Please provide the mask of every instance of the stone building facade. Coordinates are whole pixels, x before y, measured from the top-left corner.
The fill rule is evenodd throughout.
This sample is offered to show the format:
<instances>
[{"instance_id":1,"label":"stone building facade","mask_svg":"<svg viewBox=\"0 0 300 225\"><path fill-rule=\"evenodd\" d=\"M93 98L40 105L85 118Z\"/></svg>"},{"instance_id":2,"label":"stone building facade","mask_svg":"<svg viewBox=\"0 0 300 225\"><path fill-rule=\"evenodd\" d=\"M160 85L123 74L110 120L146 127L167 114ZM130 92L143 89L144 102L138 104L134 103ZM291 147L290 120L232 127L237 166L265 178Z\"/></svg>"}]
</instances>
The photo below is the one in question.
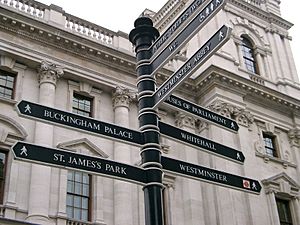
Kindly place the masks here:
<instances>
[{"instance_id":1,"label":"stone building facade","mask_svg":"<svg viewBox=\"0 0 300 225\"><path fill-rule=\"evenodd\" d=\"M0 0L0 186L0 224L91 225L145 225L143 190L142 186L80 171L69 170L16 160L11 149L17 140L139 166L141 161L138 147L70 128L22 117L15 106L21 99L69 112L75 113L135 130L139 129L138 118L135 53L126 33L113 31L67 13L61 7L54 5L48 6L33 0ZM292 24L280 16L280 0L228 0L223 9L174 56L156 75L157 86L161 84L198 49L224 23L233 28L230 40L194 74L176 89L174 94L236 121L240 127L237 134L198 117L186 114L165 104L159 106L158 113L161 121L243 152L246 161L242 165L168 138L160 137L162 155L230 173L251 178L260 181L262 189L259 195L188 178L166 172L164 176L163 203L165 225L227 225L231 224L254 225L300 225L300 85L291 50L288 31ZM163 32L192 1L170 0L157 13L146 9L142 14L151 18L159 31Z\"/></svg>"}]
</instances>

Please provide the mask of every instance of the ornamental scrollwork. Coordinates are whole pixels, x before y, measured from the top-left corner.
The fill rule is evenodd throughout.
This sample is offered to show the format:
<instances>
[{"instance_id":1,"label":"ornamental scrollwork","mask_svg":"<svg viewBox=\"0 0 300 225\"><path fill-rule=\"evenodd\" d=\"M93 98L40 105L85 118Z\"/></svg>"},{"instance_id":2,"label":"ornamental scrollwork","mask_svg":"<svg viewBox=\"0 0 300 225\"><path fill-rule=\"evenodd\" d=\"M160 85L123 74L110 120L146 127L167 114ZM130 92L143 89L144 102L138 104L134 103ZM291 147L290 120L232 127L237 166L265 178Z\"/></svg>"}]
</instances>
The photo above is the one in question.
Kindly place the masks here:
<instances>
[{"instance_id":1,"label":"ornamental scrollwork","mask_svg":"<svg viewBox=\"0 0 300 225\"><path fill-rule=\"evenodd\" d=\"M229 103L224 102L220 100L216 100L218 101L213 102L208 108L213 111L231 119L236 120L238 124L243 126L248 127L254 122L254 118L252 114L249 111L237 106L233 105Z\"/></svg>"}]
</instances>

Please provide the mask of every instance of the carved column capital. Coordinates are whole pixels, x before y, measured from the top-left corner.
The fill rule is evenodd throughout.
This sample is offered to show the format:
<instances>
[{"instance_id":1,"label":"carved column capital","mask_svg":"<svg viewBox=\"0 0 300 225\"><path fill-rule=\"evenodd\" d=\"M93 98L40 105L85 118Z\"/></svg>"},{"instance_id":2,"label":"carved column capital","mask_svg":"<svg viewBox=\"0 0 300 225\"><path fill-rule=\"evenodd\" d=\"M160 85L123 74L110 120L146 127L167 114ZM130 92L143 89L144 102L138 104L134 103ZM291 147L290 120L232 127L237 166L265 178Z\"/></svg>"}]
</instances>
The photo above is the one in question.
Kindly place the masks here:
<instances>
[{"instance_id":1,"label":"carved column capital","mask_svg":"<svg viewBox=\"0 0 300 225\"><path fill-rule=\"evenodd\" d=\"M193 129L197 128L196 127L196 121L194 117L188 115L181 112L180 112L176 114L176 117L175 122L178 127L187 127Z\"/></svg>"},{"instance_id":2,"label":"carved column capital","mask_svg":"<svg viewBox=\"0 0 300 225\"><path fill-rule=\"evenodd\" d=\"M294 129L290 129L288 133L289 141L292 146L300 147L300 129L298 128L292 128Z\"/></svg>"},{"instance_id":3,"label":"carved column capital","mask_svg":"<svg viewBox=\"0 0 300 225\"><path fill-rule=\"evenodd\" d=\"M252 114L248 111L242 108L236 106L229 103L224 102L220 100L216 100L218 101L213 102L208 108L215 112L220 114L226 117L236 120L238 124L249 128L252 123L254 122L254 118Z\"/></svg>"},{"instance_id":4,"label":"carved column capital","mask_svg":"<svg viewBox=\"0 0 300 225\"><path fill-rule=\"evenodd\" d=\"M46 61L42 61L40 66L38 68L39 83L41 84L44 83L51 83L54 85L56 85L57 79L61 77L64 73L63 68L59 65Z\"/></svg>"},{"instance_id":5,"label":"carved column capital","mask_svg":"<svg viewBox=\"0 0 300 225\"><path fill-rule=\"evenodd\" d=\"M117 86L113 93L113 107L115 108L121 106L129 108L129 106L130 102L134 99L135 95L134 93L127 88L122 87L118 86Z\"/></svg>"}]
</instances>

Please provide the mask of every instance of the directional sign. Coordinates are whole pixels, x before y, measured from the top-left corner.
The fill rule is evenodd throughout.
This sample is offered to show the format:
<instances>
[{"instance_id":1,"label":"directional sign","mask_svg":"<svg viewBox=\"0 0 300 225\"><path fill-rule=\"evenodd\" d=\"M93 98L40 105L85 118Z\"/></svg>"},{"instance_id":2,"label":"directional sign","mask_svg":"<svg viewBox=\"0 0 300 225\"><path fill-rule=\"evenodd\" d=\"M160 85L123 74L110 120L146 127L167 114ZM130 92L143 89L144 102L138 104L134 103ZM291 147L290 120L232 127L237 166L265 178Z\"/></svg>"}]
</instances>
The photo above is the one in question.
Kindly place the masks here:
<instances>
[{"instance_id":1,"label":"directional sign","mask_svg":"<svg viewBox=\"0 0 300 225\"><path fill-rule=\"evenodd\" d=\"M192 146L195 147L201 148L201 149L214 154L218 156L224 157L231 160L235 162L242 163L244 162L245 158L242 152L212 141L208 139L202 137L183 130L167 124L162 122L159 123L159 128L162 135L165 136L169 137L173 139Z\"/></svg>"},{"instance_id":2,"label":"directional sign","mask_svg":"<svg viewBox=\"0 0 300 225\"><path fill-rule=\"evenodd\" d=\"M97 175L101 175L132 182L139 184L143 184L146 183L146 175L144 169L137 167L101 158L84 155L75 153L52 148L45 147L24 142L17 142L12 148L15 158L21 160L26 161L33 162L45 165L49 165L58 167L63 168L67 167L68 168L86 171Z\"/></svg>"},{"instance_id":3,"label":"directional sign","mask_svg":"<svg viewBox=\"0 0 300 225\"><path fill-rule=\"evenodd\" d=\"M229 38L231 33L231 29L224 25L194 54L191 58L160 86L153 95L154 99L154 108L155 108L170 95L172 91L195 71L205 62L223 45L224 45Z\"/></svg>"},{"instance_id":4,"label":"directional sign","mask_svg":"<svg viewBox=\"0 0 300 225\"><path fill-rule=\"evenodd\" d=\"M252 193L259 194L261 190L261 184L256 180L231 174L216 170L189 163L169 158L162 156L161 161L163 169L169 172L173 173L190 178L216 184L218 185L230 187L248 192Z\"/></svg>"},{"instance_id":5,"label":"directional sign","mask_svg":"<svg viewBox=\"0 0 300 225\"><path fill-rule=\"evenodd\" d=\"M232 131L238 131L239 127L237 123L235 121L218 114L208 110L193 103L173 95L170 95L165 101L165 103L178 109L180 109L195 116L201 117L201 118L214 123L220 126L227 128Z\"/></svg>"},{"instance_id":6,"label":"directional sign","mask_svg":"<svg viewBox=\"0 0 300 225\"><path fill-rule=\"evenodd\" d=\"M49 122L70 127L76 129L78 129L95 134L104 136L119 140L124 142L128 142L139 146L143 144L143 140L142 135L140 132L115 125L96 120L91 118L72 113L59 110L23 100L16 105L20 115L31 118Z\"/></svg>"},{"instance_id":7,"label":"directional sign","mask_svg":"<svg viewBox=\"0 0 300 225\"><path fill-rule=\"evenodd\" d=\"M175 38L171 43L166 46L163 50L158 53L160 54L154 54L150 60L152 68L152 74L154 75L167 61L169 59L175 55L181 47L185 45L200 29L204 27L211 18L213 18L216 13L221 9L225 2L225 0L211 0L192 21L188 23L188 24ZM158 47L156 46L163 42L160 40L165 40L164 36L168 36L174 32L169 32L163 35L160 39L154 43L154 50ZM175 25L171 26L170 30L173 31L172 27L176 27L176 22ZM184 18L184 15L177 20L181 20L181 18Z\"/></svg>"},{"instance_id":8,"label":"directional sign","mask_svg":"<svg viewBox=\"0 0 300 225\"><path fill-rule=\"evenodd\" d=\"M154 54L159 51L163 47L164 47L166 43L169 43L172 39L174 33L179 30L182 30L183 26L187 21L198 13L199 9L206 1L207 0L194 0L187 8L168 28L159 38L157 38L150 48L152 53L153 54Z\"/></svg>"}]
</instances>

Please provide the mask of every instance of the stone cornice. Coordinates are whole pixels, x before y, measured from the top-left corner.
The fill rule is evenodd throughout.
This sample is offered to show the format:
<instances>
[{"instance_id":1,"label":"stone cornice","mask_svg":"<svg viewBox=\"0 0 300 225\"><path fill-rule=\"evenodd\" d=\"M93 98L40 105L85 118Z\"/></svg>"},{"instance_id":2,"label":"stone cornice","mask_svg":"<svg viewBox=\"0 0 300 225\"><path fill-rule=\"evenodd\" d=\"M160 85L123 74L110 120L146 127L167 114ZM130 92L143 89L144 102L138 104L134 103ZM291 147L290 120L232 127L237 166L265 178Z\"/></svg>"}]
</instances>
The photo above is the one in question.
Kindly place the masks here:
<instances>
[{"instance_id":1,"label":"stone cornice","mask_svg":"<svg viewBox=\"0 0 300 225\"><path fill-rule=\"evenodd\" d=\"M284 110L287 109L295 113L300 115L300 100L270 88L246 78L235 74L215 66L211 66L201 74L201 76L195 80L195 86L196 84L195 93L198 96L202 96L210 89L214 86L222 87L228 90L231 90L245 96L250 96L257 99L265 101L265 102L274 104L278 107L276 108Z\"/></svg>"},{"instance_id":2,"label":"stone cornice","mask_svg":"<svg viewBox=\"0 0 300 225\"><path fill-rule=\"evenodd\" d=\"M268 24L272 24L273 27L276 27L279 28L272 31L284 33L287 37L287 30L289 30L293 25L293 24L274 14L266 11L260 8L246 2L247 1L235 0L229 0L227 6L226 4L225 10L233 13L236 14L235 9L234 7L238 7L237 8L249 13L252 17L259 18L264 21ZM256 21L257 23L257 18Z\"/></svg>"},{"instance_id":3,"label":"stone cornice","mask_svg":"<svg viewBox=\"0 0 300 225\"><path fill-rule=\"evenodd\" d=\"M100 62L106 66L113 67L131 74L135 76L135 60L134 53L110 46L104 43L91 40L87 35L80 35L71 31L63 30L48 24L36 18L31 18L20 13L14 13L4 8L0 7L0 29L16 34L20 37L32 40L32 41L71 53L81 57L87 58L94 61Z\"/></svg>"}]
</instances>

